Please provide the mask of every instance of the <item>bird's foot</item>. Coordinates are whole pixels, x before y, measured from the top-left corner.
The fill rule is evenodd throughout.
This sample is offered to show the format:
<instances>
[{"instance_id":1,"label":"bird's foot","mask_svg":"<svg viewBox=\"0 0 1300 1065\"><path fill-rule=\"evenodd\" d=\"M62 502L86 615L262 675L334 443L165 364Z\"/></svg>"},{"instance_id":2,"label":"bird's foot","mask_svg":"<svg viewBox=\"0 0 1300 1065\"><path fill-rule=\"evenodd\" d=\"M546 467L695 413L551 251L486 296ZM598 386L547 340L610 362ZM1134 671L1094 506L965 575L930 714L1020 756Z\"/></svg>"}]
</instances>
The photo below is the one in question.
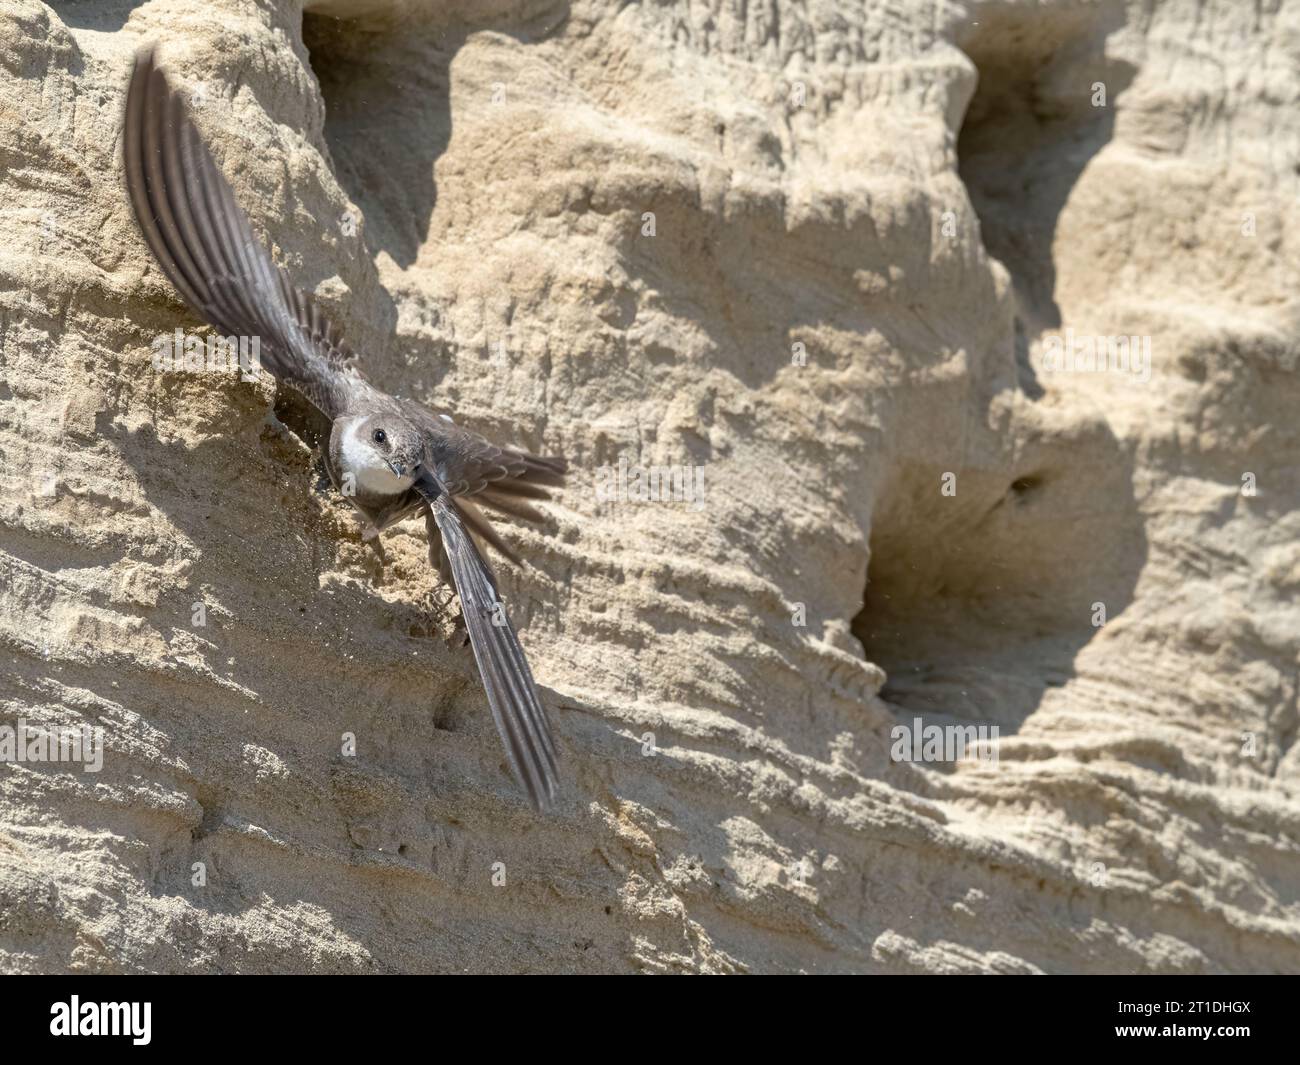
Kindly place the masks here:
<instances>
[{"instance_id":1,"label":"bird's foot","mask_svg":"<svg viewBox=\"0 0 1300 1065\"><path fill-rule=\"evenodd\" d=\"M463 606L453 592L441 605L444 612L451 613L452 631L448 639L449 645L464 647L469 645L470 639L463 611Z\"/></svg>"}]
</instances>

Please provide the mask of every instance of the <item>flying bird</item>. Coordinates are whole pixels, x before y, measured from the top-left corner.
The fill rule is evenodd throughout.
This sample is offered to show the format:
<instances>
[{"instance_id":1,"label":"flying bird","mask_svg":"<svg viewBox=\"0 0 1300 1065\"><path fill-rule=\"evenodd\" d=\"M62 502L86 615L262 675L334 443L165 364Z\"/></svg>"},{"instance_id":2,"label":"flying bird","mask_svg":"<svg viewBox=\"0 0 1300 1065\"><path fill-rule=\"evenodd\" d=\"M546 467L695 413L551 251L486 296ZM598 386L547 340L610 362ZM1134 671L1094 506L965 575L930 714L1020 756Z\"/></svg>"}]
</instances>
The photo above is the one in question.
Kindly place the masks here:
<instances>
[{"instance_id":1,"label":"flying bird","mask_svg":"<svg viewBox=\"0 0 1300 1065\"><path fill-rule=\"evenodd\" d=\"M332 482L362 515L367 540L394 523L424 511L431 562L456 589L470 643L510 767L536 809L549 808L557 792L557 752L550 725L527 662L476 537L513 562L519 562L475 503L531 522L544 520L532 501L550 499L547 489L562 486L566 467L562 459L540 457L498 445L453 423L448 415L378 390L354 367L354 353L309 293L295 286L285 270L275 266L201 138L182 99L147 48L137 54L126 100L124 144L125 181L139 229L159 266L194 313L225 336L258 337L262 364L280 381L299 392L332 423L323 458Z\"/></svg>"}]
</instances>

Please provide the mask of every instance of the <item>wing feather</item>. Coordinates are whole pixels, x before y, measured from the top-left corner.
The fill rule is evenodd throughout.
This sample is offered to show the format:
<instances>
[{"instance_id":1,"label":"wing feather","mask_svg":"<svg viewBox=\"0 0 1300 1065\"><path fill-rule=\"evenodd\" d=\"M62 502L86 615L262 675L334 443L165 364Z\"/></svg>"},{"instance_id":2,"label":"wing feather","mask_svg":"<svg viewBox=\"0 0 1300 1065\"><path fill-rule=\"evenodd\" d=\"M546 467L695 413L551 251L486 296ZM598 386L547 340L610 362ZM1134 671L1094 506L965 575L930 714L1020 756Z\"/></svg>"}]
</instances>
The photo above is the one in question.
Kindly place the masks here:
<instances>
[{"instance_id":1,"label":"wing feather","mask_svg":"<svg viewBox=\"0 0 1300 1065\"><path fill-rule=\"evenodd\" d=\"M126 102L124 152L126 185L141 232L160 268L194 312L224 335L257 336L263 364L278 379L294 387L331 419L344 412L361 379L349 364L352 351L312 297L294 285L253 232L230 187L203 142L180 95L170 85L149 49L137 54Z\"/></svg>"},{"instance_id":2,"label":"wing feather","mask_svg":"<svg viewBox=\"0 0 1300 1065\"><path fill-rule=\"evenodd\" d=\"M525 656L513 628L502 610L494 579L464 523L457 504L448 493L422 481L416 483L428 504L438 531L460 600L472 649L482 677L491 712L513 772L538 810L544 810L552 804L558 787L557 753L548 720Z\"/></svg>"}]
</instances>

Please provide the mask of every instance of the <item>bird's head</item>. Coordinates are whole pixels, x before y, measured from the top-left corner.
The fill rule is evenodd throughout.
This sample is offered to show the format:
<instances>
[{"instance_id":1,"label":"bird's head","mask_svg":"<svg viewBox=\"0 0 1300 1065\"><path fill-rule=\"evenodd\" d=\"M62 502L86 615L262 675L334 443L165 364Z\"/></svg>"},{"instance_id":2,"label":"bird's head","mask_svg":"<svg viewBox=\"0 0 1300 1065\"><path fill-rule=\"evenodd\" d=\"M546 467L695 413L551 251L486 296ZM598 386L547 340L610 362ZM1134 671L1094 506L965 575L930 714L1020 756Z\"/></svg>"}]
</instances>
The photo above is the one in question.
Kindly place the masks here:
<instances>
[{"instance_id":1,"label":"bird's head","mask_svg":"<svg viewBox=\"0 0 1300 1065\"><path fill-rule=\"evenodd\" d=\"M414 425L398 415L387 413L376 413L357 420L349 429L344 439L344 465L369 489L381 491L395 491L407 489L419 474L426 458L424 434Z\"/></svg>"}]
</instances>

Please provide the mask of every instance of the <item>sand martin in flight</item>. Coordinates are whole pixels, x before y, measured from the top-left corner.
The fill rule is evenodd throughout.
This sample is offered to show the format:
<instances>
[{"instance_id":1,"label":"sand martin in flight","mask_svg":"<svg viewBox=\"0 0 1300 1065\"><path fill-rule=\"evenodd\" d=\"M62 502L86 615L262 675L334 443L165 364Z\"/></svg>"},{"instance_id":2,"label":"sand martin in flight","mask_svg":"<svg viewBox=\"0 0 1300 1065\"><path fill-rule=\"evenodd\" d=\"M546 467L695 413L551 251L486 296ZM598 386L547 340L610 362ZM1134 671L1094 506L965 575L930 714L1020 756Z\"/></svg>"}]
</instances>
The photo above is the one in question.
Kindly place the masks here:
<instances>
[{"instance_id":1,"label":"sand martin in flight","mask_svg":"<svg viewBox=\"0 0 1300 1065\"><path fill-rule=\"evenodd\" d=\"M498 446L418 403L384 394L354 368L352 351L309 294L295 286L258 239L193 124L182 99L146 49L136 57L126 103L124 154L126 185L139 227L160 268L193 311L223 336L258 336L262 363L280 382L295 388L332 423L324 461L332 481L364 517L367 536L423 510L432 561L457 590L470 642L511 768L538 810L551 805L557 789L557 754L549 723L521 646L501 604L494 578L474 537L518 562L474 502L534 522L544 518L530 501L549 498L547 488L563 484L564 462Z\"/></svg>"}]
</instances>

